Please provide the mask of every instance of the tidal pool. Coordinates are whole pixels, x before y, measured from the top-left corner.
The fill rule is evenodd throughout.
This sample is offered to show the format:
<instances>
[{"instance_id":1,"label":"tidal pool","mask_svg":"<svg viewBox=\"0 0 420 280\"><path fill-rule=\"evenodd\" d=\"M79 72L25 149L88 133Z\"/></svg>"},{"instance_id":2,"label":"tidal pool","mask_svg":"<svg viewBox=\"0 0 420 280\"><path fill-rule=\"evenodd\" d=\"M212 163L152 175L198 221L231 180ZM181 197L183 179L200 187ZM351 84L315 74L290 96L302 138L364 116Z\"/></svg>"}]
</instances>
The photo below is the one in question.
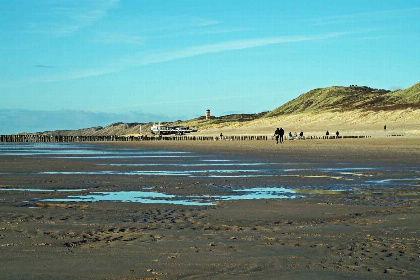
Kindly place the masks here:
<instances>
[{"instance_id":1,"label":"tidal pool","mask_svg":"<svg viewBox=\"0 0 420 280\"><path fill-rule=\"evenodd\" d=\"M172 176L201 177L250 177L273 176L287 176L281 173L283 173L300 171L300 169L207 169L203 170L141 170L119 171L115 170L97 171L47 171L37 172L19 173L22 174L34 174L57 175L123 175L132 176L136 175L143 176L151 175Z\"/></svg>"},{"instance_id":2,"label":"tidal pool","mask_svg":"<svg viewBox=\"0 0 420 280\"><path fill-rule=\"evenodd\" d=\"M124 163L120 163L112 164L114 163L106 164L99 164L97 165L106 166L165 166L186 167L198 167L219 166L257 166L272 165L277 163L261 163L249 162L247 163L181 163L130 163L128 164Z\"/></svg>"},{"instance_id":3,"label":"tidal pool","mask_svg":"<svg viewBox=\"0 0 420 280\"><path fill-rule=\"evenodd\" d=\"M214 196L213 198L216 200L247 200L270 199L286 199L297 198L296 191L292 189L289 189L281 187L274 187L270 188L251 188L247 189L233 190L233 191L239 193L234 195Z\"/></svg>"},{"instance_id":4,"label":"tidal pool","mask_svg":"<svg viewBox=\"0 0 420 280\"><path fill-rule=\"evenodd\" d=\"M99 145L89 144L54 143L18 143L12 144L4 143L0 143L0 156L5 155L42 156L49 155L65 155L51 158L84 158L83 155L90 156L85 158L100 158L115 157L121 158L137 156L138 157L162 157L171 155L174 157L182 156L186 154L190 154L192 152L176 151L141 150L133 149L105 149ZM76 157L72 157L72 155L79 155Z\"/></svg>"},{"instance_id":5,"label":"tidal pool","mask_svg":"<svg viewBox=\"0 0 420 280\"><path fill-rule=\"evenodd\" d=\"M37 192L77 192L84 191L87 189L43 189L25 188L0 188L0 191L18 191Z\"/></svg>"},{"instance_id":6,"label":"tidal pool","mask_svg":"<svg viewBox=\"0 0 420 280\"><path fill-rule=\"evenodd\" d=\"M159 158L176 158L174 159L181 158L195 158L199 156L189 155L168 155L162 154L158 155L154 154L145 154L143 155L119 155L99 156L57 156L45 157L43 158L64 159L138 159Z\"/></svg>"},{"instance_id":7,"label":"tidal pool","mask_svg":"<svg viewBox=\"0 0 420 280\"><path fill-rule=\"evenodd\" d=\"M203 206L208 205L215 205L212 203L201 201L186 200L176 196L157 192L131 191L118 191L114 192L92 192L88 194L84 195L71 195L66 198L48 199L44 199L41 201L45 201L78 202L97 202L101 201L118 202L133 202L150 204L154 204L158 203L167 204L192 205L199 205Z\"/></svg>"},{"instance_id":8,"label":"tidal pool","mask_svg":"<svg viewBox=\"0 0 420 280\"><path fill-rule=\"evenodd\" d=\"M242 200L269 199L290 199L298 197L295 190L280 187L278 188L253 188L237 190L232 191L236 194L226 195L213 195L191 196L174 195L157 192L135 191L94 192L83 195L70 195L65 198L44 199L41 201L70 202L98 202L102 201L117 202L154 203L188 205L196 205L200 206L215 205L217 201Z\"/></svg>"}]
</instances>

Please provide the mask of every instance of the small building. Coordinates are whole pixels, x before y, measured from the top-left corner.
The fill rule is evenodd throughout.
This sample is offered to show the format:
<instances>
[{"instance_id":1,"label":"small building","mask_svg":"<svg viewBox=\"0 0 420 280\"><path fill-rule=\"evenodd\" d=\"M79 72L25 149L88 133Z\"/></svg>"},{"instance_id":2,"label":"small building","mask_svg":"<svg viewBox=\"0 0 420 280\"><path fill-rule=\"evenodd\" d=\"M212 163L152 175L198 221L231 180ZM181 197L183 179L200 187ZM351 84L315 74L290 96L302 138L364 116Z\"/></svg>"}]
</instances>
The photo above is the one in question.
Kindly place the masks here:
<instances>
[{"instance_id":1,"label":"small building","mask_svg":"<svg viewBox=\"0 0 420 280\"><path fill-rule=\"evenodd\" d=\"M210 109L208 109L207 108L206 113L205 117L206 115L206 120L210 119L211 117L210 113Z\"/></svg>"}]
</instances>

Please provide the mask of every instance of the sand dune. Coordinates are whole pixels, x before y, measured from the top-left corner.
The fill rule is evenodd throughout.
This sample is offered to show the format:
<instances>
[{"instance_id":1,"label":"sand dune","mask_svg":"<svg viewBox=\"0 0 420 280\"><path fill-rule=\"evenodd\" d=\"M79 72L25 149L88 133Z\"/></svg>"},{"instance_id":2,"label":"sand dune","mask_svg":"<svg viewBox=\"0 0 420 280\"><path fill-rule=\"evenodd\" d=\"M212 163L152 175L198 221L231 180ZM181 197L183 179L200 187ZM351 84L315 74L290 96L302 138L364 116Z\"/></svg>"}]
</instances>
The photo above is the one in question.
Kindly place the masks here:
<instances>
[{"instance_id":1,"label":"sand dune","mask_svg":"<svg viewBox=\"0 0 420 280\"><path fill-rule=\"evenodd\" d=\"M197 134L208 135L217 135L221 133L225 135L271 135L274 131L276 127L283 127L286 131L299 132L302 130L307 135L315 135L320 136L324 135L327 129L331 132L340 131L340 135L366 135L380 137L384 137L396 134L402 134L406 136L420 136L420 109L407 109L387 111L374 111L356 110L344 112L304 113L283 115L275 117L259 119L250 122L240 123L222 124L199 131ZM384 125L388 127L384 131Z\"/></svg>"}]
</instances>

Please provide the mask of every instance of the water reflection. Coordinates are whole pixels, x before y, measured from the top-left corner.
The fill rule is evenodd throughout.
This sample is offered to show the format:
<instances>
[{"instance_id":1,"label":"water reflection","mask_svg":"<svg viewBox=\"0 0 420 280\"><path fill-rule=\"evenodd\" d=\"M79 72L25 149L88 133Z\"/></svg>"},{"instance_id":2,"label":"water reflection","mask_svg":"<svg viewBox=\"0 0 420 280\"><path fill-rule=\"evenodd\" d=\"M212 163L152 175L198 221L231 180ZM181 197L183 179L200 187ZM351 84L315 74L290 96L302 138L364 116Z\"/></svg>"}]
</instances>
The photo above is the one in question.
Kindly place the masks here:
<instances>
[{"instance_id":1,"label":"water reflection","mask_svg":"<svg viewBox=\"0 0 420 280\"><path fill-rule=\"evenodd\" d=\"M169 204L190 205L206 206L207 205L216 205L216 201L246 200L269 199L292 199L298 197L295 190L280 187L276 188L253 188L237 190L233 190L234 194L228 195L203 195L191 196L173 195L156 192L136 191L95 192L92 192L85 195L71 195L65 198L44 199L41 201L82 202L97 202L101 201L118 202L157 203Z\"/></svg>"},{"instance_id":2,"label":"water reflection","mask_svg":"<svg viewBox=\"0 0 420 280\"><path fill-rule=\"evenodd\" d=\"M219 173L225 174L246 173L247 174L237 175L227 175L230 176L245 176L249 177L264 176L273 176L276 174L271 174L263 175L257 173L269 173L274 170L254 169L216 169L214 170L177 170L173 171L169 170L145 170L123 171L111 171L113 170L105 171L46 171L42 172L26 173L27 174L36 174L59 175L144 175L173 176L177 176L200 177L200 176L207 177L212 177L223 176L221 175L208 175L214 173L218 174ZM248 173L256 173L254 174L248 174Z\"/></svg>"},{"instance_id":3,"label":"water reflection","mask_svg":"<svg viewBox=\"0 0 420 280\"><path fill-rule=\"evenodd\" d=\"M235 190L233 191L239 193L239 194L220 196L216 196L212 198L219 200L247 200L270 199L276 199L297 198L296 191L292 189L288 189L281 187L277 187L273 188L251 188L247 189Z\"/></svg>"},{"instance_id":4,"label":"water reflection","mask_svg":"<svg viewBox=\"0 0 420 280\"><path fill-rule=\"evenodd\" d=\"M104 149L102 146L90 144L82 144L84 145L67 143L52 143L48 144L44 143L17 143L13 144L5 143L0 143L0 155L21 155L26 156L63 155L90 155L95 158L94 154L99 157L102 155L112 155L121 157L133 155L145 157L151 156L180 155L190 154L190 152L178 151L163 151L149 150L127 149ZM82 157L67 157L64 156L60 157L53 157L56 158L84 158Z\"/></svg>"},{"instance_id":5,"label":"water reflection","mask_svg":"<svg viewBox=\"0 0 420 280\"><path fill-rule=\"evenodd\" d=\"M132 163L124 164L126 163L111 164L113 163L107 164L99 164L97 165L106 166L158 166L166 166L187 167L199 167L220 166L256 166L273 165L277 163L267 163L253 162L249 162L247 163L182 163L184 164L178 163Z\"/></svg>"},{"instance_id":6,"label":"water reflection","mask_svg":"<svg viewBox=\"0 0 420 280\"><path fill-rule=\"evenodd\" d=\"M134 159L139 158L137 159L157 158L175 158L173 159L182 158L196 158L199 156L189 155L167 155L163 154L159 155L151 154L145 154L143 155L120 155L100 156L59 156L45 157L43 158L62 159Z\"/></svg>"},{"instance_id":7,"label":"water reflection","mask_svg":"<svg viewBox=\"0 0 420 280\"><path fill-rule=\"evenodd\" d=\"M420 178L416 177L412 178L391 178L387 179L369 180L365 181L368 183L385 185L389 185L394 183L395 182L407 182L420 183ZM411 185L413 184L407 183L402 183L402 185Z\"/></svg>"},{"instance_id":8,"label":"water reflection","mask_svg":"<svg viewBox=\"0 0 420 280\"><path fill-rule=\"evenodd\" d=\"M44 189L26 188L0 188L0 191L18 191L37 192L77 192L84 191L87 189Z\"/></svg>"}]
</instances>

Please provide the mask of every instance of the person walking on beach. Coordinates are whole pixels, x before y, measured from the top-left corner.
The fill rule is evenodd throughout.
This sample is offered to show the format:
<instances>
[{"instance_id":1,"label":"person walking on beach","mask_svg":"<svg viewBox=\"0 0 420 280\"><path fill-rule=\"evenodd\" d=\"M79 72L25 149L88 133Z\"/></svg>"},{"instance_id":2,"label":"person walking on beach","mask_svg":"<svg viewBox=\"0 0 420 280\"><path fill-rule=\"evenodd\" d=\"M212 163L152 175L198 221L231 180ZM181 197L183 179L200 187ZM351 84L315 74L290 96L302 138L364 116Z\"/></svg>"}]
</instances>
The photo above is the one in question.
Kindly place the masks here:
<instances>
[{"instance_id":1,"label":"person walking on beach","mask_svg":"<svg viewBox=\"0 0 420 280\"><path fill-rule=\"evenodd\" d=\"M326 134L326 138L329 139L329 131L327 130Z\"/></svg>"},{"instance_id":2,"label":"person walking on beach","mask_svg":"<svg viewBox=\"0 0 420 280\"><path fill-rule=\"evenodd\" d=\"M301 131L299 135L299 137L302 141L303 137L303 131Z\"/></svg>"},{"instance_id":3,"label":"person walking on beach","mask_svg":"<svg viewBox=\"0 0 420 280\"><path fill-rule=\"evenodd\" d=\"M220 140L223 140L223 135L224 134L220 133Z\"/></svg>"},{"instance_id":4,"label":"person walking on beach","mask_svg":"<svg viewBox=\"0 0 420 280\"><path fill-rule=\"evenodd\" d=\"M278 144L280 135L280 130L281 129L277 128L274 133L274 134L276 140L276 144Z\"/></svg>"},{"instance_id":5,"label":"person walking on beach","mask_svg":"<svg viewBox=\"0 0 420 280\"><path fill-rule=\"evenodd\" d=\"M339 131L336 131L336 139L340 138L339 137Z\"/></svg>"},{"instance_id":6,"label":"person walking on beach","mask_svg":"<svg viewBox=\"0 0 420 280\"><path fill-rule=\"evenodd\" d=\"M276 144L280 143L279 142L280 133L280 129L278 127L275 131L274 135L276 139Z\"/></svg>"},{"instance_id":7,"label":"person walking on beach","mask_svg":"<svg viewBox=\"0 0 420 280\"><path fill-rule=\"evenodd\" d=\"M280 143L283 144L284 140L284 133L285 133L283 129L284 128L280 128Z\"/></svg>"}]
</instances>

